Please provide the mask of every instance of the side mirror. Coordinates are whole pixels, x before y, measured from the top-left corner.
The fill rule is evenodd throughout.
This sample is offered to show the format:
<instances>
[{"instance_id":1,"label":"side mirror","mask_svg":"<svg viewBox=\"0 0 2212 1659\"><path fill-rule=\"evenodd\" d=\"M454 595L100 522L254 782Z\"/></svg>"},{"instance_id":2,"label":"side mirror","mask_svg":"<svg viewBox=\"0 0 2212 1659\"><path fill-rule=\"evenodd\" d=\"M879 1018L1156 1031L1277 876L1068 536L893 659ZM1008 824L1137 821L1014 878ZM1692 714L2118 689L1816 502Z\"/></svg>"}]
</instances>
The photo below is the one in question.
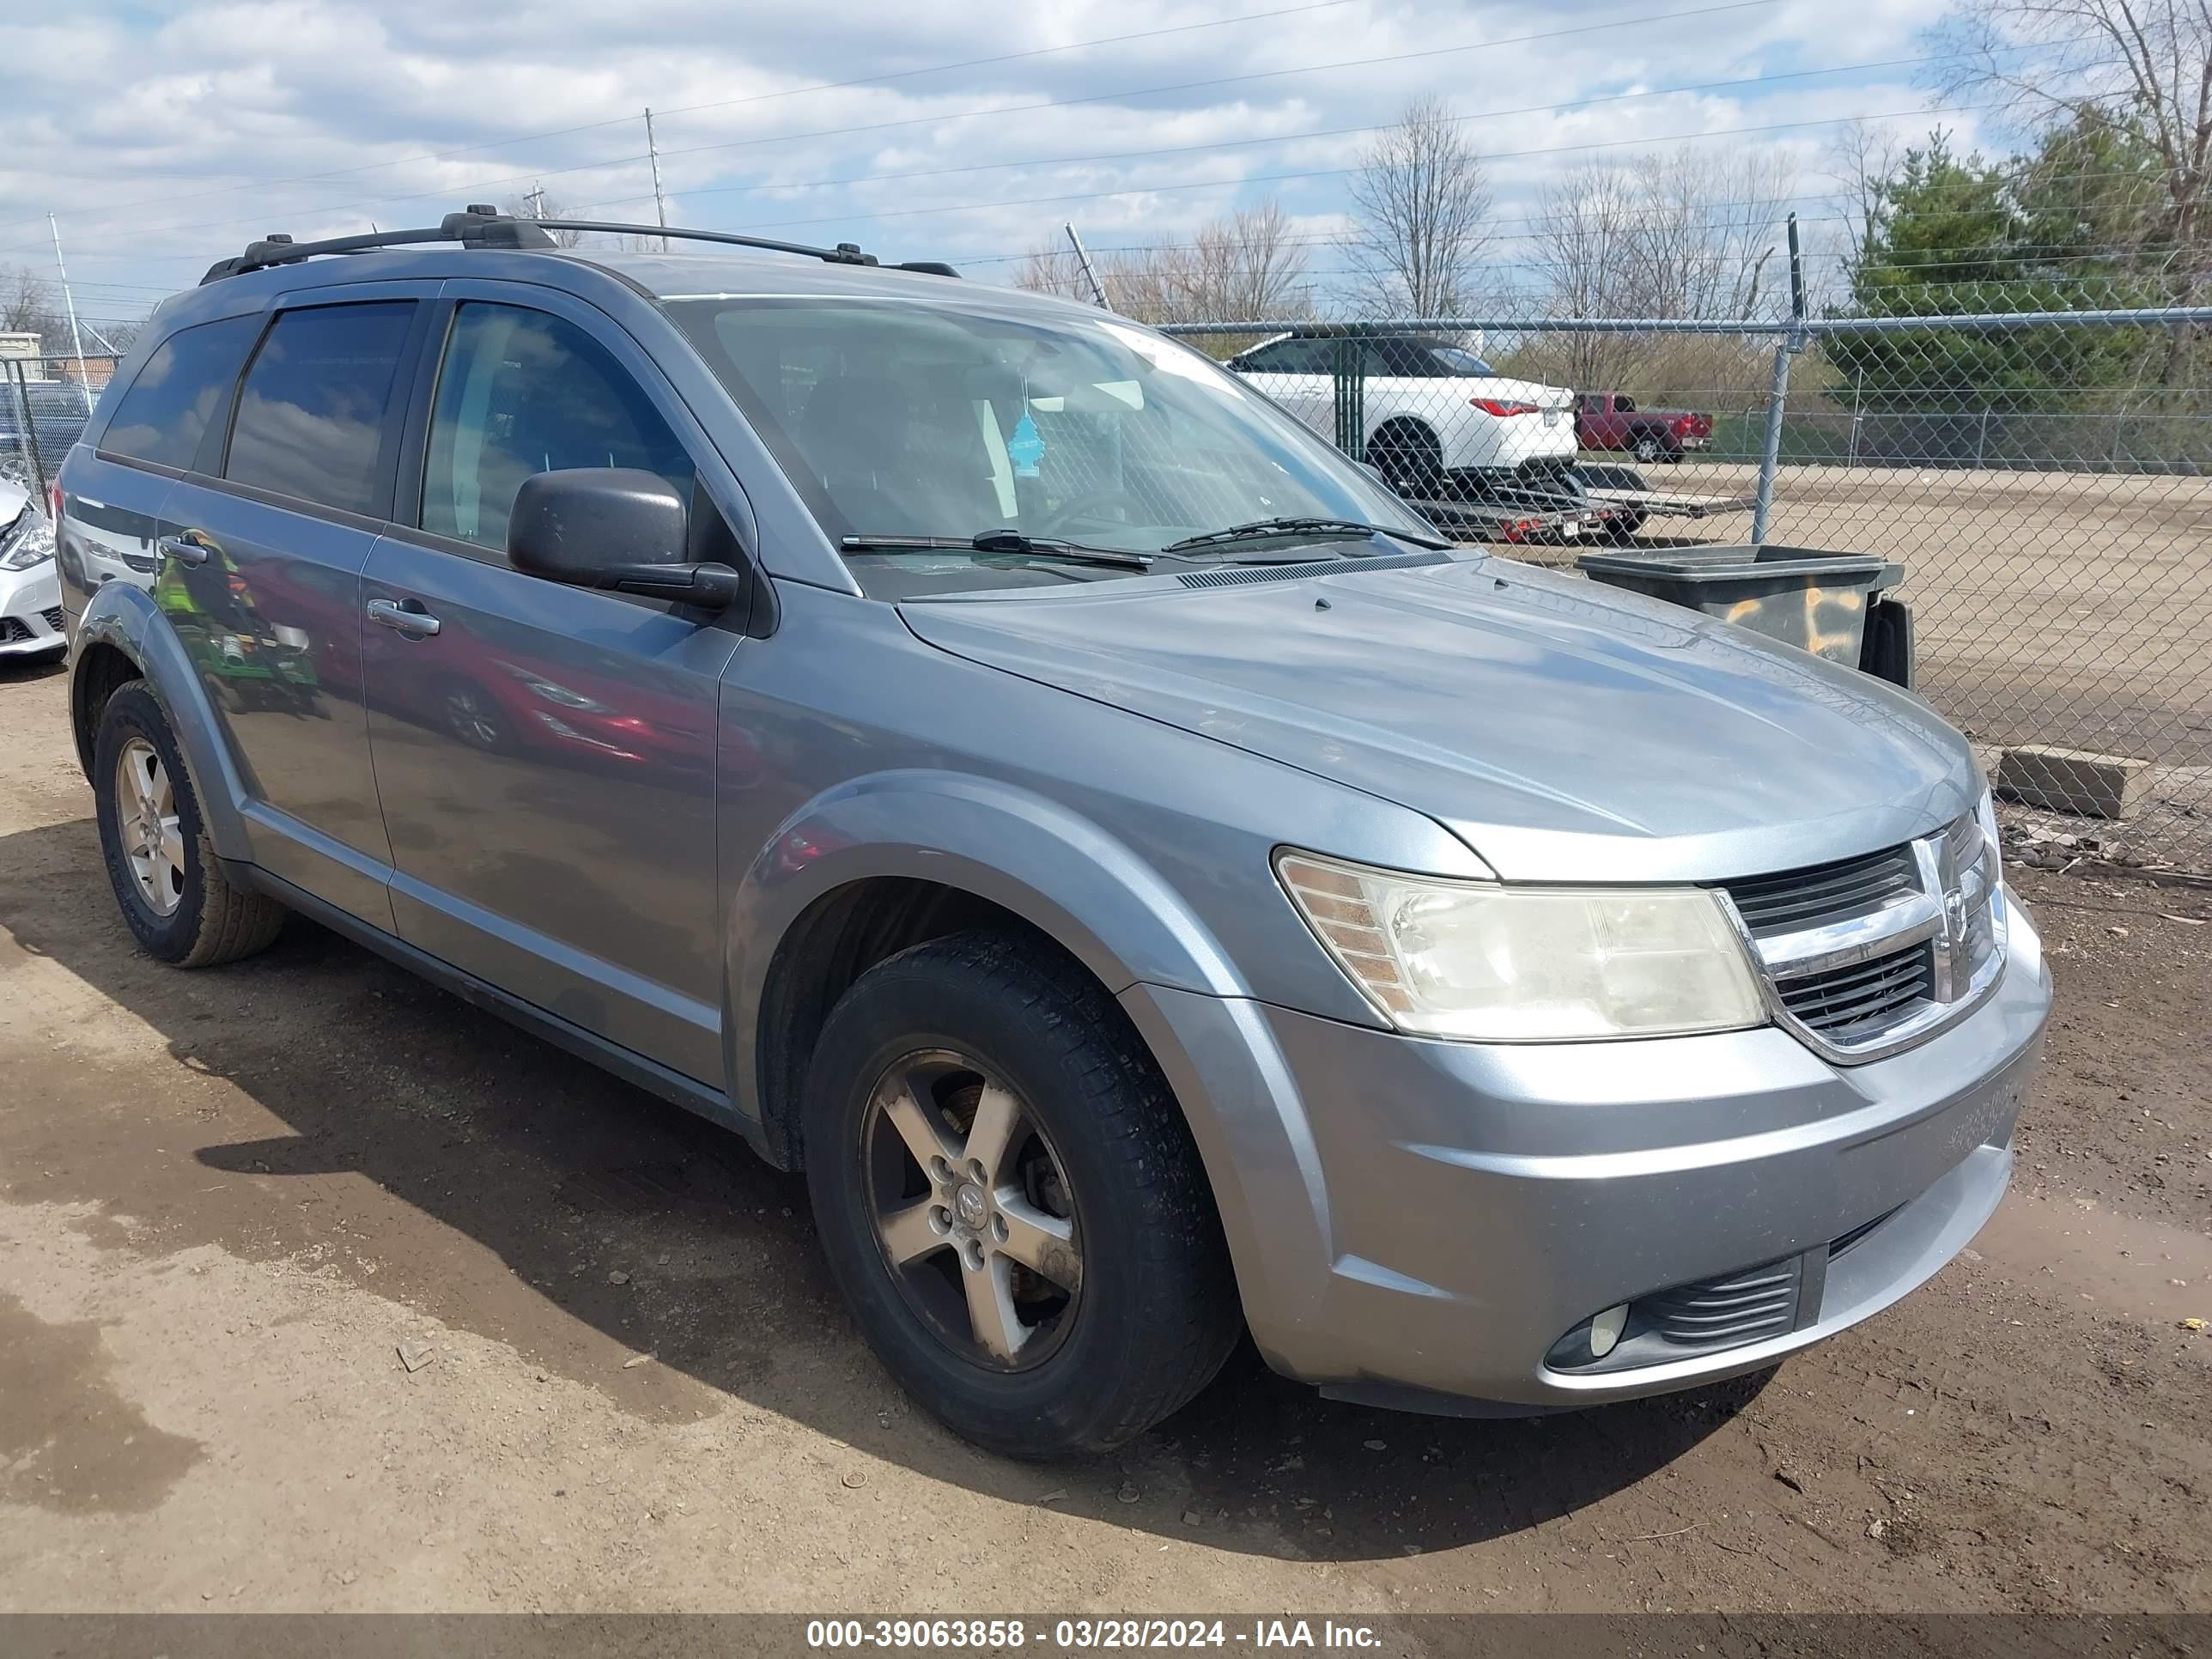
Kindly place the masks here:
<instances>
[{"instance_id":1,"label":"side mirror","mask_svg":"<svg viewBox=\"0 0 2212 1659\"><path fill-rule=\"evenodd\" d=\"M744 587L742 575L727 564L690 562L688 511L682 496L658 473L627 468L580 468L534 474L519 489L508 521L507 553L514 568L546 580L718 609L735 602Z\"/></svg>"}]
</instances>

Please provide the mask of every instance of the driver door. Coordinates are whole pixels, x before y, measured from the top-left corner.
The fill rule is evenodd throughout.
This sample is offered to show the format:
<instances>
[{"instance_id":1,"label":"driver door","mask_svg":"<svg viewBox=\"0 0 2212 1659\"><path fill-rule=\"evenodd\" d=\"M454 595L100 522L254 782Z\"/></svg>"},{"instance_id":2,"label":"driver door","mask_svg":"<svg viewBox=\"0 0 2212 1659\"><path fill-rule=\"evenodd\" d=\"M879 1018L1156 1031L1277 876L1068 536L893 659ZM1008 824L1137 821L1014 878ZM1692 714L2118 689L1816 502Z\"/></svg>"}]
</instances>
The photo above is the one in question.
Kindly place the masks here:
<instances>
[{"instance_id":1,"label":"driver door","mask_svg":"<svg viewBox=\"0 0 2212 1659\"><path fill-rule=\"evenodd\" d=\"M470 284L439 322L444 342L425 410L417 416L419 465L362 570L363 652L371 754L393 863L392 907L398 935L428 953L685 1076L720 1087L721 945L716 896L714 775L718 681L741 638L733 624L664 603L567 586L512 569L505 556L507 518L521 481L539 471L593 466L641 467L665 476L720 528L679 430L697 431L649 361L618 331L555 300L503 301L498 284Z\"/></svg>"}]
</instances>

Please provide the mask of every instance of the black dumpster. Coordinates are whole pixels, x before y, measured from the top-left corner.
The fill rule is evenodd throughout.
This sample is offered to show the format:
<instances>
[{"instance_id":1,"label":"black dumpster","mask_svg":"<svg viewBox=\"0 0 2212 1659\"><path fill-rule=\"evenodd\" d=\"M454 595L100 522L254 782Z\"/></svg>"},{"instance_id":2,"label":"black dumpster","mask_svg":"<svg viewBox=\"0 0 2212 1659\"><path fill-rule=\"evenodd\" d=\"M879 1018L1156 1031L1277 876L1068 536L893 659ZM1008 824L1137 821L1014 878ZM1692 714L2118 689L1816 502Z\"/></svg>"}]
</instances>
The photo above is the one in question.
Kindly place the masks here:
<instances>
[{"instance_id":1,"label":"black dumpster","mask_svg":"<svg viewBox=\"0 0 2212 1659\"><path fill-rule=\"evenodd\" d=\"M1578 558L1578 568L1595 580L1656 598L1750 629L1903 685L1912 684L1910 611L1901 603L1881 596L1903 581L1904 566L1876 556L1767 544L1592 552Z\"/></svg>"}]
</instances>

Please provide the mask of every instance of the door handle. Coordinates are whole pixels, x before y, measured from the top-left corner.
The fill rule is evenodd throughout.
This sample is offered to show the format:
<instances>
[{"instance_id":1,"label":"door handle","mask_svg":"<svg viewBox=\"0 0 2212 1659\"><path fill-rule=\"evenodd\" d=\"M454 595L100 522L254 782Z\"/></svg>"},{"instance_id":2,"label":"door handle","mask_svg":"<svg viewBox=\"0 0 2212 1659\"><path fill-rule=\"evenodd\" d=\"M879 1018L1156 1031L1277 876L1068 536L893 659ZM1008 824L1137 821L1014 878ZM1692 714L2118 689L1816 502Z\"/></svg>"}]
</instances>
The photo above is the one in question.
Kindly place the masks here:
<instances>
[{"instance_id":1,"label":"door handle","mask_svg":"<svg viewBox=\"0 0 2212 1659\"><path fill-rule=\"evenodd\" d=\"M156 547L160 553L184 565L198 566L205 564L210 557L210 550L206 546L181 536L172 535L160 538Z\"/></svg>"},{"instance_id":2,"label":"door handle","mask_svg":"<svg viewBox=\"0 0 2212 1659\"><path fill-rule=\"evenodd\" d=\"M437 635L441 627L440 620L415 605L415 602L404 603L385 599L368 600L365 609L369 619L402 632L423 636Z\"/></svg>"}]
</instances>

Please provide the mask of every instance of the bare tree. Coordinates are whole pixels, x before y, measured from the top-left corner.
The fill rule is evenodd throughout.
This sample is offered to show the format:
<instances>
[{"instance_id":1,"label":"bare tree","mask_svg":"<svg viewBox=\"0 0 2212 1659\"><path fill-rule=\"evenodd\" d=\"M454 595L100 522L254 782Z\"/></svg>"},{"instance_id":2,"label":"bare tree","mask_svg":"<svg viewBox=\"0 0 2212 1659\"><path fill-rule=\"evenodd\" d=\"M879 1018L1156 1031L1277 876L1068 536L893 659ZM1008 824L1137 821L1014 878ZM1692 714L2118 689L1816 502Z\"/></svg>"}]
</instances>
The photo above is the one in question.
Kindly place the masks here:
<instances>
[{"instance_id":1,"label":"bare tree","mask_svg":"<svg viewBox=\"0 0 2212 1659\"><path fill-rule=\"evenodd\" d=\"M1944 94L1996 93L2029 125L2043 129L2092 117L2132 125L2156 152L2163 174L2165 234L2172 248L2172 298L2177 304L2195 303L2212 275L2212 0L1966 0L1952 21L1937 33L1949 64L1936 78ZM2174 325L2163 378L2170 386L2185 376L2190 327Z\"/></svg>"},{"instance_id":2,"label":"bare tree","mask_svg":"<svg viewBox=\"0 0 2212 1659\"><path fill-rule=\"evenodd\" d=\"M1722 157L1686 146L1674 153L1647 155L1624 163L1586 161L1543 192L1533 227L1534 274L1548 291L1551 311L1560 317L1747 319L1756 315L1773 291L1765 274L1777 250L1795 172L1785 158L1768 152ZM1534 336L1521 352L1522 367L1589 388L1640 387L1662 362L1674 373L1733 382L1738 348L1724 341L1717 361L1692 367L1672 337L1593 332Z\"/></svg>"},{"instance_id":3,"label":"bare tree","mask_svg":"<svg viewBox=\"0 0 2212 1659\"><path fill-rule=\"evenodd\" d=\"M1474 300L1480 258L1492 240L1494 200L1485 165L1447 103L1433 97L1410 101L1395 125L1378 136L1365 152L1348 188L1355 208L1355 223L1345 243L1349 258L1372 285L1371 309L1435 317L1462 310Z\"/></svg>"},{"instance_id":4,"label":"bare tree","mask_svg":"<svg viewBox=\"0 0 2212 1659\"><path fill-rule=\"evenodd\" d=\"M26 267L0 268L0 332L31 332L45 337L61 327L48 283Z\"/></svg>"},{"instance_id":5,"label":"bare tree","mask_svg":"<svg viewBox=\"0 0 2212 1659\"><path fill-rule=\"evenodd\" d=\"M1124 315L1154 323L1224 319L1240 320L1303 314L1311 310L1311 295L1304 282L1305 252L1297 238L1295 222L1272 200L1206 223L1190 243L1102 252L1093 260L1112 307ZM1090 283L1071 247L1049 240L1032 249L1013 275L1016 287L1085 301L1092 299Z\"/></svg>"},{"instance_id":6,"label":"bare tree","mask_svg":"<svg viewBox=\"0 0 2212 1659\"><path fill-rule=\"evenodd\" d=\"M1568 317L1618 317L1640 314L1644 308L1632 295L1636 283L1634 253L1638 205L1631 175L1622 167L1590 161L1574 168L1543 191L1534 226L1534 274L1547 287L1554 314ZM1531 349L1541 360L1540 368L1576 386L1610 388L1621 385L1643 343L1630 335L1591 332L1534 337Z\"/></svg>"},{"instance_id":7,"label":"bare tree","mask_svg":"<svg viewBox=\"0 0 2212 1659\"><path fill-rule=\"evenodd\" d=\"M1839 185L1849 204L1844 221L1849 264L1856 267L1887 220L1892 182L1904 152L1893 130L1860 118L1844 125L1827 148L1826 176Z\"/></svg>"},{"instance_id":8,"label":"bare tree","mask_svg":"<svg viewBox=\"0 0 2212 1659\"><path fill-rule=\"evenodd\" d=\"M572 209L559 198L547 195L540 187L526 195L507 198L501 209L508 216L528 219L553 220L585 217L585 214ZM549 226L546 233L558 247L571 248L582 245L592 233Z\"/></svg>"},{"instance_id":9,"label":"bare tree","mask_svg":"<svg viewBox=\"0 0 2212 1659\"><path fill-rule=\"evenodd\" d=\"M1061 237L1054 236L1038 243L1025 255L1013 274L1013 285L1020 289L1087 301L1094 297L1074 251Z\"/></svg>"},{"instance_id":10,"label":"bare tree","mask_svg":"<svg viewBox=\"0 0 2212 1659\"><path fill-rule=\"evenodd\" d=\"M1295 222L1273 198L1201 228L1179 272L1183 301L1195 319L1263 319L1310 309L1304 281L1306 252L1295 236Z\"/></svg>"}]
</instances>

